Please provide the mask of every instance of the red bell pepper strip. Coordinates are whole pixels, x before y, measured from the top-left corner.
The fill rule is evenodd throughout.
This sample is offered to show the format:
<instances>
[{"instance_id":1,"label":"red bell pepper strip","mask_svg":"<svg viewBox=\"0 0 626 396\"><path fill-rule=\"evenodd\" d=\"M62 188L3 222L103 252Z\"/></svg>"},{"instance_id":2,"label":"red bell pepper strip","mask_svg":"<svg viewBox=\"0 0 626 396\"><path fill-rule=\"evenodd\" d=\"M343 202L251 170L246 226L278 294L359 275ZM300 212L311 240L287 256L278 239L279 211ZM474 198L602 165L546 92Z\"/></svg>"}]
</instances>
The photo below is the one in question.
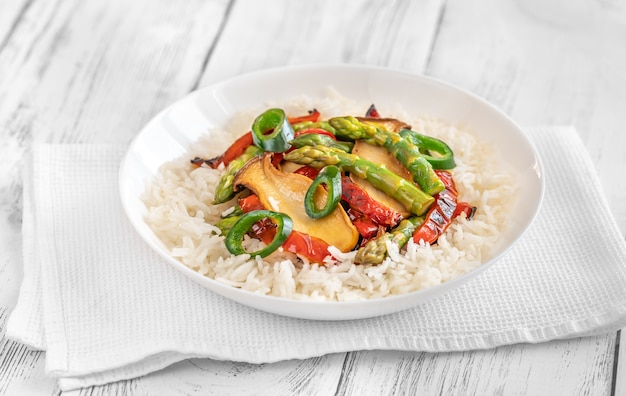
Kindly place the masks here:
<instances>
[{"instance_id":1,"label":"red bell pepper strip","mask_svg":"<svg viewBox=\"0 0 626 396\"><path fill-rule=\"evenodd\" d=\"M414 232L412 236L413 240L418 243L422 240L426 243L431 244L435 242L438 238L449 226L454 218L463 213L470 219L476 209L465 202L457 203L458 194L451 173L443 170L434 170L442 181L446 188L434 196L435 201L427 213L424 222Z\"/></svg>"},{"instance_id":2,"label":"red bell pepper strip","mask_svg":"<svg viewBox=\"0 0 626 396\"><path fill-rule=\"evenodd\" d=\"M262 210L266 209L262 203L257 195L251 194L246 197L238 199L238 203L243 213L246 213L255 210Z\"/></svg>"},{"instance_id":3,"label":"red bell pepper strip","mask_svg":"<svg viewBox=\"0 0 626 396\"><path fill-rule=\"evenodd\" d=\"M322 264L325 257L329 255L328 248L330 247L324 240L293 230L282 246L285 250L299 255L305 257L310 261ZM271 242L274 238L276 230L276 226L270 219L265 219L256 223L252 228L253 233L266 244ZM238 200L239 205L244 213L255 210L265 209L257 195L253 194Z\"/></svg>"},{"instance_id":4,"label":"red bell pepper strip","mask_svg":"<svg viewBox=\"0 0 626 396\"><path fill-rule=\"evenodd\" d=\"M370 197L371 196L347 176L342 176L342 199L348 203L353 208L354 208L372 220L376 224L387 227L395 227L402 219L402 215L398 212L386 206Z\"/></svg>"},{"instance_id":5,"label":"red bell pepper strip","mask_svg":"<svg viewBox=\"0 0 626 396\"><path fill-rule=\"evenodd\" d=\"M288 251L307 258L309 261L321 264L324 264L324 258L330 255L328 250L330 246L325 241L307 234L296 231L293 231L283 244L283 248Z\"/></svg>"},{"instance_id":6,"label":"red bell pepper strip","mask_svg":"<svg viewBox=\"0 0 626 396\"><path fill-rule=\"evenodd\" d=\"M356 227L362 239L361 238L360 246L362 246L372 239L376 237L379 233L381 229L384 230L384 226L382 228L361 212L353 208L348 208L347 213L354 226Z\"/></svg>"},{"instance_id":7,"label":"red bell pepper strip","mask_svg":"<svg viewBox=\"0 0 626 396\"><path fill-rule=\"evenodd\" d=\"M320 112L316 109L311 110L308 115L296 117L288 117L288 120L290 124L294 124L307 121L313 122L317 122L318 121L320 116Z\"/></svg>"},{"instance_id":8,"label":"red bell pepper strip","mask_svg":"<svg viewBox=\"0 0 626 396\"><path fill-rule=\"evenodd\" d=\"M232 143L226 151L222 155L209 159L195 158L190 162L197 166L201 166L203 163L215 169L222 163L227 167L231 161L242 155L249 146L253 144L253 140L251 132L247 132Z\"/></svg>"},{"instance_id":9,"label":"red bell pepper strip","mask_svg":"<svg viewBox=\"0 0 626 396\"><path fill-rule=\"evenodd\" d=\"M317 175L320 171L321 170L308 165L304 165L299 168L292 173L295 173L300 174L305 176L311 179L315 179Z\"/></svg>"},{"instance_id":10,"label":"red bell pepper strip","mask_svg":"<svg viewBox=\"0 0 626 396\"><path fill-rule=\"evenodd\" d=\"M296 137L307 134L316 134L325 135L332 138L334 140L336 140L336 136L330 132L326 130L319 128L307 128L295 132L295 136L293 137Z\"/></svg>"},{"instance_id":11,"label":"red bell pepper strip","mask_svg":"<svg viewBox=\"0 0 626 396\"><path fill-rule=\"evenodd\" d=\"M453 218L455 218L462 213L464 213L465 214L467 219L472 219L475 213L476 209L476 207L469 204L465 202L459 202L455 211Z\"/></svg>"}]
</instances>

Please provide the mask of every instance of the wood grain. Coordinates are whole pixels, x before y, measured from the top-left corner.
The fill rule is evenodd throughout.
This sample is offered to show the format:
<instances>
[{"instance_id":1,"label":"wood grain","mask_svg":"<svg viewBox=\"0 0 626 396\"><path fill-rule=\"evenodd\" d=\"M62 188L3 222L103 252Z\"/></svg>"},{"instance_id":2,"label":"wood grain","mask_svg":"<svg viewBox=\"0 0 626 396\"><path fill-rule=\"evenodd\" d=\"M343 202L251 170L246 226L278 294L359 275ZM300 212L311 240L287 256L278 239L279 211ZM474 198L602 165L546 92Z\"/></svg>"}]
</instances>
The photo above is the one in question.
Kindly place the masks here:
<instances>
[{"instance_id":1,"label":"wood grain","mask_svg":"<svg viewBox=\"0 0 626 396\"><path fill-rule=\"evenodd\" d=\"M383 66L406 71L420 72L427 61L443 0L431 0L416 2L404 0L382 1L321 0L301 2L282 0L263 2L251 0L237 0L234 5L230 16L201 81L200 87L240 74L266 68L300 64L333 63L356 63Z\"/></svg>"},{"instance_id":2,"label":"wood grain","mask_svg":"<svg viewBox=\"0 0 626 396\"><path fill-rule=\"evenodd\" d=\"M168 389L170 393L188 394L195 389L202 390L202 394L221 395L239 395L244 394L267 395L327 395L334 394L342 370L329 370L328 367L341 367L345 354L332 354L321 357L303 360L285 361L272 364L252 364L232 362L221 362L208 359L193 359L178 363L167 369L135 381L136 393L140 395L151 395L158 394L161 389Z\"/></svg>"},{"instance_id":3,"label":"wood grain","mask_svg":"<svg viewBox=\"0 0 626 396\"><path fill-rule=\"evenodd\" d=\"M592 395L609 394L613 360L612 342L614 335L553 342L548 344L507 346L489 350L458 353L412 353L388 351L351 354L339 388L341 394L409 394L419 389L419 394L467 395L472 394L539 395L574 395L587 394Z\"/></svg>"},{"instance_id":4,"label":"wood grain","mask_svg":"<svg viewBox=\"0 0 626 396\"><path fill-rule=\"evenodd\" d=\"M0 338L0 372L0 395L29 395L33 394L50 395L61 394L55 380L44 375L44 353L30 350L28 347L20 343L8 340L4 336L5 328L9 313L9 309L0 307ZM0 274L5 274L1 270Z\"/></svg>"}]
</instances>

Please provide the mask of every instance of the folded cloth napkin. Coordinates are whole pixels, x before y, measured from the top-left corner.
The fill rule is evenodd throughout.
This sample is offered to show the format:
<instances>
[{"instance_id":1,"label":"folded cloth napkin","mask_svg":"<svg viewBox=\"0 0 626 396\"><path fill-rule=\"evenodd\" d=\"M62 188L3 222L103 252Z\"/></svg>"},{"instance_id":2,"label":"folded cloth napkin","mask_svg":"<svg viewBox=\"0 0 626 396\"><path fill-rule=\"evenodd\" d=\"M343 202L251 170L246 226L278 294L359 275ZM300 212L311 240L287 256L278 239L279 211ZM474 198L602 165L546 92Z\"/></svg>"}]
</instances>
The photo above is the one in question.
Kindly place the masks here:
<instances>
[{"instance_id":1,"label":"folded cloth napkin","mask_svg":"<svg viewBox=\"0 0 626 396\"><path fill-rule=\"evenodd\" d=\"M143 242L125 218L118 196L118 168L126 147L103 145L43 145L34 147L32 169L25 177L23 229L24 277L18 301L7 326L7 336L46 351L46 372L58 378L62 389L70 389L140 376L192 356L257 363L309 357L351 350L390 349L412 351L452 351L489 348L507 344L544 341L614 331L626 325L626 244L609 210L590 159L574 128L532 128L527 131L542 156L546 185L545 200L538 217L516 247L490 269L446 295L409 310L378 318L333 322L300 320L261 312L223 298L190 281L167 264Z\"/></svg>"}]
</instances>

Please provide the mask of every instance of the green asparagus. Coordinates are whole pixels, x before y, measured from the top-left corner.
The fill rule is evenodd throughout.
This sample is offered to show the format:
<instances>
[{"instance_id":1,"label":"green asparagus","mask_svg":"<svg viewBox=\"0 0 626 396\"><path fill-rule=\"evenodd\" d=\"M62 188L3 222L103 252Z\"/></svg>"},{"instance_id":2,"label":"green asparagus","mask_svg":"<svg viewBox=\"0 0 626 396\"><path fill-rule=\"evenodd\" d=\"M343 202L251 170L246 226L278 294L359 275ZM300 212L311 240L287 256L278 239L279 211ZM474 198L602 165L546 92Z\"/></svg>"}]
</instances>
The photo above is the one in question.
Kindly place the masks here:
<instances>
[{"instance_id":1,"label":"green asparagus","mask_svg":"<svg viewBox=\"0 0 626 396\"><path fill-rule=\"evenodd\" d=\"M319 145L328 147L336 149L347 152L351 151L354 144L351 142L344 142L338 141L333 138L326 135L318 134L304 134L297 137L293 140L288 143L297 148L305 146L314 146Z\"/></svg>"},{"instance_id":2,"label":"green asparagus","mask_svg":"<svg viewBox=\"0 0 626 396\"><path fill-rule=\"evenodd\" d=\"M434 171L432 166L421 153L418 147L398 134L387 130L382 125L378 125L371 122L362 122L351 116L337 117L329 119L329 124L335 129L335 133L338 137L350 139L354 140L361 139L370 144L382 146L396 158L411 174L415 183L417 183L426 194L433 195L443 190L445 186Z\"/></svg>"},{"instance_id":3,"label":"green asparagus","mask_svg":"<svg viewBox=\"0 0 626 396\"><path fill-rule=\"evenodd\" d=\"M414 216L401 221L397 227L389 232L384 234L377 238L369 241L367 244L359 249L355 257L355 262L363 264L381 264L387 255L387 241L397 244L400 249L408 242L416 228L423 223L425 217L419 216Z\"/></svg>"},{"instance_id":4,"label":"green asparagus","mask_svg":"<svg viewBox=\"0 0 626 396\"><path fill-rule=\"evenodd\" d=\"M328 121L320 121L316 122L308 121L303 121L292 125L295 132L307 129L313 129L311 128L321 129L325 130L335 135L335 129L330 125Z\"/></svg>"},{"instance_id":5,"label":"green asparagus","mask_svg":"<svg viewBox=\"0 0 626 396\"><path fill-rule=\"evenodd\" d=\"M327 165L336 165L351 173L368 181L378 189L397 200L408 210L412 213L418 215L425 213L434 201L433 197L425 193L414 184L393 173L386 168L352 154L323 146L305 146L285 154L284 159L303 165L309 165L317 168L321 168Z\"/></svg>"},{"instance_id":6,"label":"green asparagus","mask_svg":"<svg viewBox=\"0 0 626 396\"><path fill-rule=\"evenodd\" d=\"M222 177L221 178L215 191L214 204L223 203L233 198L235 194L234 190L233 181L236 174L244 165L247 161L256 156L261 154L264 151L253 144L246 149L242 155L231 161Z\"/></svg>"}]
</instances>

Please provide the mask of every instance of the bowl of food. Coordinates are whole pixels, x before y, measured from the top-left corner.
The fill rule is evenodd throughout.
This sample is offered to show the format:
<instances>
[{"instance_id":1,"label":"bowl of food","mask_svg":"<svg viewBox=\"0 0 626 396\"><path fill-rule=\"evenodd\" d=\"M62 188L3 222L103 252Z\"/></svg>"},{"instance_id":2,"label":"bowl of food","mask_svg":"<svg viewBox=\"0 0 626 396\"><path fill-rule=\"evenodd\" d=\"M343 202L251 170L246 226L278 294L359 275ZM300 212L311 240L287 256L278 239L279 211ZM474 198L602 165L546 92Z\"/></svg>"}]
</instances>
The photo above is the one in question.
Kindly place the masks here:
<instances>
[{"instance_id":1,"label":"bowl of food","mask_svg":"<svg viewBox=\"0 0 626 396\"><path fill-rule=\"evenodd\" d=\"M345 320L378 316L410 308L449 291L493 265L520 239L538 213L545 185L539 156L524 132L509 117L479 97L437 79L376 67L349 65L313 65L265 70L241 76L193 92L159 113L139 133L130 145L120 167L120 190L123 207L135 230L167 263L209 290L248 306L276 314L315 320Z\"/></svg>"}]
</instances>

